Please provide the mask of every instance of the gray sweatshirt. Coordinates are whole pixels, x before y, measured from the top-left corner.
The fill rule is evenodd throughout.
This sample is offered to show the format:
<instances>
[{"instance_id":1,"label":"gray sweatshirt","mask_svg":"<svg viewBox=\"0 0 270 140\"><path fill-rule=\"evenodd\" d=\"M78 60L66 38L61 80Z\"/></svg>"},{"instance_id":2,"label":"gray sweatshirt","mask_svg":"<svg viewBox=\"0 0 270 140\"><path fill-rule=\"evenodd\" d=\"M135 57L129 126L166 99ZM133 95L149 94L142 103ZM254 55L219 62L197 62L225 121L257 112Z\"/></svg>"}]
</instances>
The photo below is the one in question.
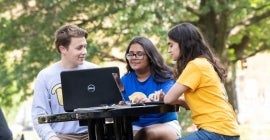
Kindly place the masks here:
<instances>
[{"instance_id":1,"label":"gray sweatshirt","mask_svg":"<svg viewBox=\"0 0 270 140\"><path fill-rule=\"evenodd\" d=\"M60 73L65 70L61 66L59 62L57 62L46 68L40 71L35 81L34 88L34 95L32 105L32 118L34 127L37 133L42 140L48 140L49 138L58 134L66 134L83 133L87 132L87 126L79 126L79 121L72 121L52 123L38 124L37 117L41 115L49 115L54 114L65 113L63 106L63 102L62 93ZM91 68L99 67L97 65L86 61L81 65L80 65L75 69L72 70Z\"/></svg>"}]
</instances>

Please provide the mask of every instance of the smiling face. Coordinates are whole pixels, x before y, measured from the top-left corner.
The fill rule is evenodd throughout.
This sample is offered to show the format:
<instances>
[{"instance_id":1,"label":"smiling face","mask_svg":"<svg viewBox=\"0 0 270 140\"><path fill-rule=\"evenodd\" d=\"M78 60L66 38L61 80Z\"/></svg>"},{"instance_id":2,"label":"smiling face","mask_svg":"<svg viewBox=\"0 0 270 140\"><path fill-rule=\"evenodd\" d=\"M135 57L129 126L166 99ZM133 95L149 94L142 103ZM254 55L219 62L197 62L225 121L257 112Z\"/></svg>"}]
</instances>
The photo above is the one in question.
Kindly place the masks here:
<instances>
[{"instance_id":1,"label":"smiling face","mask_svg":"<svg viewBox=\"0 0 270 140\"><path fill-rule=\"evenodd\" d=\"M149 60L146 54L145 55L145 51L144 49L140 44L137 43L133 44L132 44L129 49L128 54L132 54L134 55L130 55L129 60L128 58L128 62L131 68L135 71L142 71L149 70L150 66L149 64Z\"/></svg>"},{"instance_id":2,"label":"smiling face","mask_svg":"<svg viewBox=\"0 0 270 140\"><path fill-rule=\"evenodd\" d=\"M63 67L68 68L74 68L78 66L79 65L83 64L83 62L85 59L87 52L87 43L85 37L72 37L71 40L70 44L67 48L63 46L60 46L60 50L62 58L61 59Z\"/></svg>"},{"instance_id":3,"label":"smiling face","mask_svg":"<svg viewBox=\"0 0 270 140\"><path fill-rule=\"evenodd\" d=\"M168 46L168 52L171 56L174 61L177 61L179 58L180 52L180 48L178 43L169 38L166 40L168 40L168 44L169 48Z\"/></svg>"}]
</instances>

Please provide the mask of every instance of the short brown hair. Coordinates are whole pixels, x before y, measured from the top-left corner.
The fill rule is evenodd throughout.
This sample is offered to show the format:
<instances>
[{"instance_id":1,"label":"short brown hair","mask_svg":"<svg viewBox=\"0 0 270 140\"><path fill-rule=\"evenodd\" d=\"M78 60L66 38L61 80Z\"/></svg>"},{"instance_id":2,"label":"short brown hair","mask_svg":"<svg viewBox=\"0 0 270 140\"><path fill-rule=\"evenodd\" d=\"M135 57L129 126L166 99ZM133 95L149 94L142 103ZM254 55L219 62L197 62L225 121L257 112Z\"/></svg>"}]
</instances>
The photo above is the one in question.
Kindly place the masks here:
<instances>
[{"instance_id":1,"label":"short brown hair","mask_svg":"<svg viewBox=\"0 0 270 140\"><path fill-rule=\"evenodd\" d=\"M70 44L72 36L73 37L83 37L87 38L88 34L87 31L75 25L67 24L69 25L64 25L59 28L55 33L55 46L58 52L60 53L59 46L63 46L67 48Z\"/></svg>"}]
</instances>

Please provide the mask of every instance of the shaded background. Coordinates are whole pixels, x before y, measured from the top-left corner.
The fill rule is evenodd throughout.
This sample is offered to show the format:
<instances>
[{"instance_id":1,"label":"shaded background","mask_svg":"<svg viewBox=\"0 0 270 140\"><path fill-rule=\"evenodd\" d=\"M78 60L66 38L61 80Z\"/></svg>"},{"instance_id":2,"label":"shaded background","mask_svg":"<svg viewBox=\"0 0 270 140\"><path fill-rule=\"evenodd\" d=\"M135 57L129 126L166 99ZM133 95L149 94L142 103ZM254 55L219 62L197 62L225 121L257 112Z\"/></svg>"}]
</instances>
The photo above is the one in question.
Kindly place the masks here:
<instances>
[{"instance_id":1,"label":"shaded background","mask_svg":"<svg viewBox=\"0 0 270 140\"><path fill-rule=\"evenodd\" d=\"M228 77L226 83L226 88L228 92L230 101L238 114L239 112L239 122L243 124L247 122L258 122L259 126L266 123L263 121L268 119L258 118L264 116L270 116L265 114L259 115L259 112L265 113L264 108L268 107L267 102L268 83L261 79L267 78L267 61L267 57L264 57L251 63L252 57L262 53L263 55L270 51L270 42L269 38L270 34L269 26L270 22L270 1L266 0L172 0L161 1L143 0L40 0L0 0L0 83L0 105L3 108L8 120L11 124L15 123L18 113L23 109L19 108L28 100L31 100L33 92L32 88L35 77L40 70L59 59L59 57L53 45L54 32L59 26L69 23L75 24L85 29L89 32L88 43L88 55L87 59L102 66L107 66L112 65L121 67L121 73L125 72L122 62L124 62L124 51L131 39L136 36L145 36L150 38L157 46L168 64L174 66L167 53L166 33L171 27L182 22L190 22L197 26L202 32L217 55L228 71ZM191 124L188 111L180 111L181 119L179 120L184 129L183 134L188 133ZM247 126L246 130L253 132L247 134L257 134L258 136L265 133L255 133L255 130L265 131L267 127L251 127ZM246 121L252 118L258 121Z\"/></svg>"}]
</instances>

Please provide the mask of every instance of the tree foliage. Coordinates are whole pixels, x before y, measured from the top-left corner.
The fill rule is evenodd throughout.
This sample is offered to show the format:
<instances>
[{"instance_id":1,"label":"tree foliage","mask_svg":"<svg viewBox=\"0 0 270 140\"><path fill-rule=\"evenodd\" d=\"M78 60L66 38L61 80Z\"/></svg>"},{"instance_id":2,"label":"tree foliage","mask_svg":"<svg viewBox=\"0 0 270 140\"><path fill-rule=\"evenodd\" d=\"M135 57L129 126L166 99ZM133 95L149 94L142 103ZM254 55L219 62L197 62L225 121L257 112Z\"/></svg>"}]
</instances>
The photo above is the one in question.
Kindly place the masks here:
<instances>
[{"instance_id":1,"label":"tree foliage","mask_svg":"<svg viewBox=\"0 0 270 140\"><path fill-rule=\"evenodd\" d=\"M245 59L256 54L256 53L270 49L268 36L270 35L269 27L270 11L270 2L267 0L171 0L162 1L140 0L51 0L0 0L0 49L1 63L0 76L1 80L0 85L0 104L4 106L11 106L21 102L33 94L32 88L32 84L38 72L43 68L53 62L57 61L59 57L53 45L54 33L57 28L62 25L68 23L76 24L89 31L88 44L88 60L98 63L106 61L124 61L123 57L110 53L113 48L123 52L131 39L135 36L143 35L152 39L162 53L165 59L167 59L166 52L167 49L166 36L167 31L173 26L182 22L190 22L196 25L203 33L221 60L229 70L232 65L238 61ZM233 78L229 77L229 81L233 81Z\"/></svg>"}]
</instances>

